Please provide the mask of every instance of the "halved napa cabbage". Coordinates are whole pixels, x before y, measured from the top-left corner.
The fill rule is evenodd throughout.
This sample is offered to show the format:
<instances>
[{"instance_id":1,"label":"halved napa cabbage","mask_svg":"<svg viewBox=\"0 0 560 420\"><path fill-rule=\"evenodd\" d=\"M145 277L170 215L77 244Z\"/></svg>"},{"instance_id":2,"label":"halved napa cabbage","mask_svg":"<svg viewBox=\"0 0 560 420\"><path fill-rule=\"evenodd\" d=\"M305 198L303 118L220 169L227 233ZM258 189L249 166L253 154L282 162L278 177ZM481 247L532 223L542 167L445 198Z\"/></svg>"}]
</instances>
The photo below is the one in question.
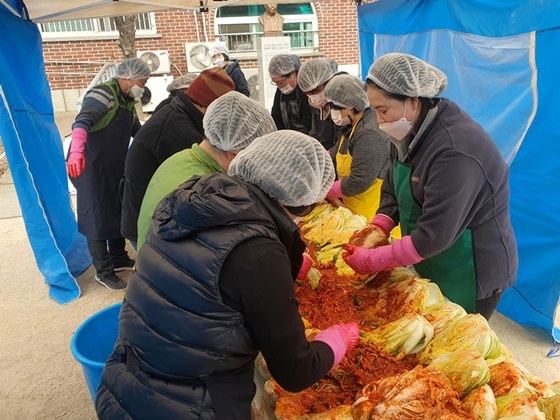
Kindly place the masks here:
<instances>
[{"instance_id":1,"label":"halved napa cabbage","mask_svg":"<svg viewBox=\"0 0 560 420\"><path fill-rule=\"evenodd\" d=\"M514 393L495 398L498 410L498 419L515 418L529 420L546 420L545 414L538 409L538 397L528 391L520 393Z\"/></svg>"},{"instance_id":2,"label":"halved napa cabbage","mask_svg":"<svg viewBox=\"0 0 560 420\"><path fill-rule=\"evenodd\" d=\"M500 353L500 343L495 333L490 327L486 319L478 314L470 314L456 320L447 328L437 335L432 340L420 355L419 362L423 364L429 364L439 356L459 350L464 349L475 349L479 351L485 359L497 357Z\"/></svg>"},{"instance_id":3,"label":"halved napa cabbage","mask_svg":"<svg viewBox=\"0 0 560 420\"><path fill-rule=\"evenodd\" d=\"M498 411L495 397L491 388L489 385L482 385L482 386L471 391L463 400L466 411L469 413L473 420L494 420L498 418Z\"/></svg>"},{"instance_id":4,"label":"halved napa cabbage","mask_svg":"<svg viewBox=\"0 0 560 420\"><path fill-rule=\"evenodd\" d=\"M433 336L433 327L421 316L417 314L408 314L403 317L393 322L384 325L370 332L364 332L360 334L360 340L363 345L369 345L374 344L391 354L396 355L396 359L400 359L406 355L417 352L424 348Z\"/></svg>"},{"instance_id":5,"label":"halved napa cabbage","mask_svg":"<svg viewBox=\"0 0 560 420\"><path fill-rule=\"evenodd\" d=\"M315 221L304 225L304 229L313 226L303 235L309 240L321 247L327 244L342 244L347 243L350 238L355 231L362 228L367 222L364 216L354 214L348 209L342 207L335 210L331 211L325 216Z\"/></svg>"},{"instance_id":6,"label":"halved napa cabbage","mask_svg":"<svg viewBox=\"0 0 560 420\"><path fill-rule=\"evenodd\" d=\"M434 334L437 335L449 326L453 321L467 315L466 311L461 306L449 301L445 301L432 306L428 306L423 314L424 317L431 323L434 328Z\"/></svg>"},{"instance_id":7,"label":"halved napa cabbage","mask_svg":"<svg viewBox=\"0 0 560 420\"><path fill-rule=\"evenodd\" d=\"M430 366L443 372L450 381L453 389L461 393L461 395L466 395L472 390L488 383L490 376L490 371L482 355L479 351L470 349L460 350L440 356L433 361Z\"/></svg>"},{"instance_id":8,"label":"halved napa cabbage","mask_svg":"<svg viewBox=\"0 0 560 420\"><path fill-rule=\"evenodd\" d=\"M490 371L490 379L489 384L492 388L496 398L509 394L521 393L525 391L529 391L534 394L537 394L533 387L528 382L523 372L517 368L513 362L505 361L497 364L494 364L489 367Z\"/></svg>"},{"instance_id":9,"label":"halved napa cabbage","mask_svg":"<svg viewBox=\"0 0 560 420\"><path fill-rule=\"evenodd\" d=\"M376 298L372 300L376 303L363 311L368 320L379 324L383 324L400 318L409 313L420 314L424 311L429 300L431 290L428 285L430 280L412 277L403 277L395 283L370 291Z\"/></svg>"}]
</instances>

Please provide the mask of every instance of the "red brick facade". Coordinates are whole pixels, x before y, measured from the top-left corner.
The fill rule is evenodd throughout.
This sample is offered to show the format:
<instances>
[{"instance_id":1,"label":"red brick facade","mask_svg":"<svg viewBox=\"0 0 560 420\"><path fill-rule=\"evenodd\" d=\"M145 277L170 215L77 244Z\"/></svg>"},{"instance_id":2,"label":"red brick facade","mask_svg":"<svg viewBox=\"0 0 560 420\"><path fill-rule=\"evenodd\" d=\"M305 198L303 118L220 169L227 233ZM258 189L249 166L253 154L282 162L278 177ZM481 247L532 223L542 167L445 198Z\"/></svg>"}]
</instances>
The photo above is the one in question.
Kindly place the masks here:
<instances>
[{"instance_id":1,"label":"red brick facade","mask_svg":"<svg viewBox=\"0 0 560 420\"><path fill-rule=\"evenodd\" d=\"M114 39L109 40L73 41L53 41L47 40L43 42L44 57L46 64L46 71L52 90L79 88L85 88L99 70L102 62L122 60L122 53ZM341 65L358 64L357 28L356 5L350 0L326 0L326 1L314 3L318 21L319 35L319 54L333 58ZM182 74L187 73L187 66L185 50L185 42L197 42L197 22L200 40L204 40L202 15L198 12L177 10L171 11L155 13L157 36L149 38L136 38L136 50L168 50L172 65L171 73L175 76L179 75L177 67ZM214 11L210 11L206 16L206 29L209 40L214 40ZM256 60L242 60L242 68L256 68Z\"/></svg>"}]
</instances>

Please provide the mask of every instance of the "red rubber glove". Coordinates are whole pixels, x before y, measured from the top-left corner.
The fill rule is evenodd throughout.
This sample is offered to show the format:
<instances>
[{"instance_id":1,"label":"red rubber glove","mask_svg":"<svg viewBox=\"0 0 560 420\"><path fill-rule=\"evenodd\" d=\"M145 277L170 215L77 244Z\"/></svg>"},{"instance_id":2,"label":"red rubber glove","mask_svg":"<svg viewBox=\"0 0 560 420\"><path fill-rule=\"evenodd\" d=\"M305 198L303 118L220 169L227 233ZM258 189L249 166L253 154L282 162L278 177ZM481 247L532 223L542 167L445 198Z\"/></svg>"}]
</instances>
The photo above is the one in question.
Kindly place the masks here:
<instances>
[{"instance_id":1,"label":"red rubber glove","mask_svg":"<svg viewBox=\"0 0 560 420\"><path fill-rule=\"evenodd\" d=\"M321 341L327 344L333 350L334 356L333 368L341 362L345 355L355 347L359 339L359 332L358 325L355 322L351 323L334 325L320 332L312 341Z\"/></svg>"},{"instance_id":2,"label":"red rubber glove","mask_svg":"<svg viewBox=\"0 0 560 420\"><path fill-rule=\"evenodd\" d=\"M423 260L423 259L417 252L409 235L399 240L395 240L392 244L378 247L379 248L369 249L347 244L342 246L345 251L342 256L343 260L358 274L362 274L376 273L400 266L407 266L411 264L415 264Z\"/></svg>"},{"instance_id":3,"label":"red rubber glove","mask_svg":"<svg viewBox=\"0 0 560 420\"><path fill-rule=\"evenodd\" d=\"M389 216L382 214L376 214L376 216L371 220L370 224L375 226L382 230L388 237L395 225L393 221Z\"/></svg>"},{"instance_id":4,"label":"red rubber glove","mask_svg":"<svg viewBox=\"0 0 560 420\"><path fill-rule=\"evenodd\" d=\"M328 198L343 198L345 197L341 190L341 180L338 180L333 183L327 195Z\"/></svg>"},{"instance_id":5,"label":"red rubber glove","mask_svg":"<svg viewBox=\"0 0 560 420\"><path fill-rule=\"evenodd\" d=\"M70 177L75 178L81 175L81 173L85 170L86 164L84 153L85 145L88 133L84 128L73 128L72 135L72 140L67 161L67 170Z\"/></svg>"},{"instance_id":6,"label":"red rubber glove","mask_svg":"<svg viewBox=\"0 0 560 420\"><path fill-rule=\"evenodd\" d=\"M303 256L303 262L297 277L297 280L301 280L305 279L312 266L313 262L310 256L306 253L304 253Z\"/></svg>"}]
</instances>

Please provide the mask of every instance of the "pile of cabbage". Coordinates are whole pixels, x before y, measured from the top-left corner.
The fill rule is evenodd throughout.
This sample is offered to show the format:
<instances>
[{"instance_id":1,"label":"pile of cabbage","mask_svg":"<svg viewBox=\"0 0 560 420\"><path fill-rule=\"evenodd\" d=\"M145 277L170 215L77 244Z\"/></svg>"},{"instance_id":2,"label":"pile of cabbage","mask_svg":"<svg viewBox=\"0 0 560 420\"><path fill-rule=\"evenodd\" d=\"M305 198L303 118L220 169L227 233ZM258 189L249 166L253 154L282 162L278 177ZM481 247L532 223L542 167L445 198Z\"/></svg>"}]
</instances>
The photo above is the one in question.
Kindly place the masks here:
<instances>
[{"instance_id":1,"label":"pile of cabbage","mask_svg":"<svg viewBox=\"0 0 560 420\"><path fill-rule=\"evenodd\" d=\"M392 355L397 360L414 357L417 361L417 367L405 373L378 380L366 385L356 396L353 406L344 405L320 414L306 414L304 418L355 419L365 418L406 419L423 418L434 409L434 417L488 420L513 418L522 419L560 419L560 383L549 386L541 380L523 371L480 314L467 314L461 306L445 300L438 286L427 279L420 278L411 268L400 267L380 274L375 280L375 288L370 292L376 294L375 303L368 307L368 318L378 327L362 326L360 332L360 346L373 346ZM303 219L302 231L305 239L318 249L312 257L323 269L330 266L341 277L356 277L356 273L340 259L341 248L355 232L366 225L365 218L352 214L348 209L322 204ZM272 378L268 386L271 395L289 398L289 393L282 390ZM319 330L306 322L308 337L314 336ZM314 280L312 289L320 294L319 282ZM261 371L264 360L259 359ZM280 420L290 418L276 415Z\"/></svg>"}]
</instances>

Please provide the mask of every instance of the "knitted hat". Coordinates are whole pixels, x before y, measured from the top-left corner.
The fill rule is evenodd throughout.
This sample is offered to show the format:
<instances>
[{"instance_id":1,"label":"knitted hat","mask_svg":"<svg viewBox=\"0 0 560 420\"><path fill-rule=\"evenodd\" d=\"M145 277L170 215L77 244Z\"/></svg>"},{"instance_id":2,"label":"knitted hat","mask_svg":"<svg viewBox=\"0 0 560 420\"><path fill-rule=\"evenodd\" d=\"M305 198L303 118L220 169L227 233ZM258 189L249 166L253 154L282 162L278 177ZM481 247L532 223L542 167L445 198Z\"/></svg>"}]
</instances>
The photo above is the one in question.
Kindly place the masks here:
<instances>
[{"instance_id":1,"label":"knitted hat","mask_svg":"<svg viewBox=\"0 0 560 420\"><path fill-rule=\"evenodd\" d=\"M217 98L235 89L235 84L223 69L216 67L203 70L194 80L185 93L187 97L194 103L202 107L207 107Z\"/></svg>"}]
</instances>

